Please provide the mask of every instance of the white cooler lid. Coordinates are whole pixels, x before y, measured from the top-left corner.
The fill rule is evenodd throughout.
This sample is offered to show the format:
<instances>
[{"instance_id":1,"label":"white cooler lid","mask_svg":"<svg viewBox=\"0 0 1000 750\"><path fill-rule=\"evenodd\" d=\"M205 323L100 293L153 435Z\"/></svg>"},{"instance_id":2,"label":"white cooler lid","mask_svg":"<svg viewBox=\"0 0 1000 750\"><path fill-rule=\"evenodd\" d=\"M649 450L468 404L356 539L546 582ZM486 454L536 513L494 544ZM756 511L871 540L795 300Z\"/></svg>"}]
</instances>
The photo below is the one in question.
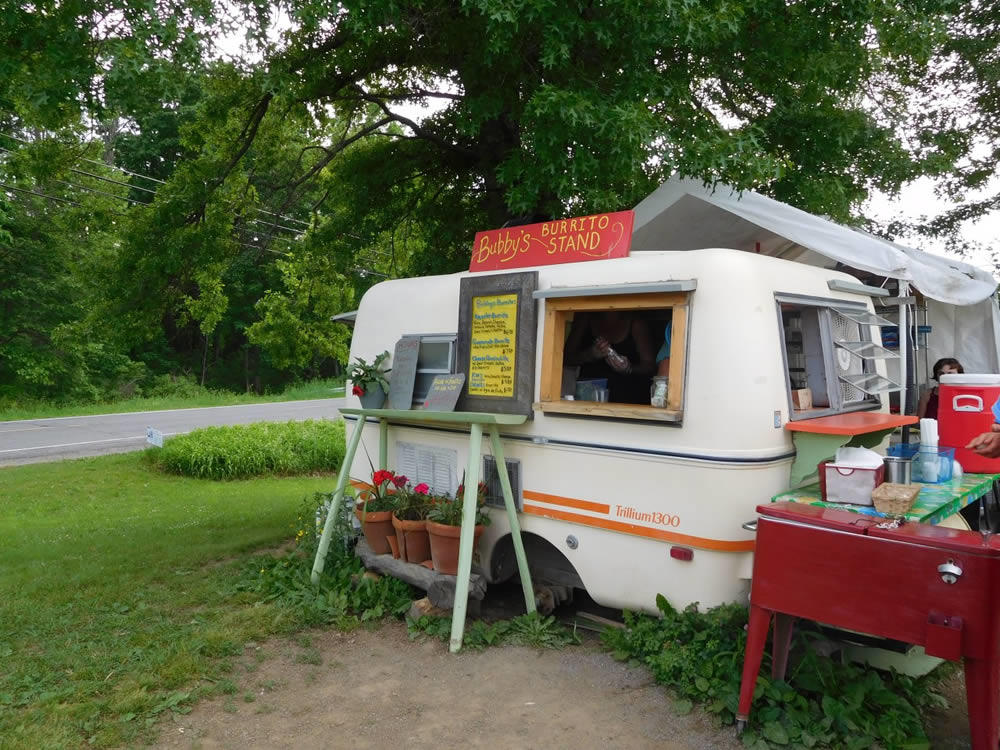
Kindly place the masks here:
<instances>
[{"instance_id":1,"label":"white cooler lid","mask_svg":"<svg viewBox=\"0 0 1000 750\"><path fill-rule=\"evenodd\" d=\"M942 385L1000 385L1000 374L989 374L962 373L958 374L945 374L940 376L939 381Z\"/></svg>"}]
</instances>

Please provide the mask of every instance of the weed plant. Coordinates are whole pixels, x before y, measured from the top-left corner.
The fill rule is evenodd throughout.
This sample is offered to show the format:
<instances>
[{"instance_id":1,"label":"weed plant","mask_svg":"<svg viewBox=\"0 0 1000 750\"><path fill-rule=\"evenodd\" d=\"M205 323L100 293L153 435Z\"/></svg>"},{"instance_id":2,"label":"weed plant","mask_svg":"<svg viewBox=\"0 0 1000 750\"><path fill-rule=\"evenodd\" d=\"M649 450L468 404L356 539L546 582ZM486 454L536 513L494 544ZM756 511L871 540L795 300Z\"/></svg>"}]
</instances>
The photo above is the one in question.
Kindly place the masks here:
<instances>
[{"instance_id":1,"label":"weed plant","mask_svg":"<svg viewBox=\"0 0 1000 750\"><path fill-rule=\"evenodd\" d=\"M491 623L480 620L472 621L463 632L463 649L481 649L492 646L517 645L535 648L562 648L568 645L577 645L581 642L578 634L562 625L552 616L544 617L535 612ZM425 615L415 619L411 618L407 620L409 636L414 639L424 636L436 637L445 641L450 639L451 618Z\"/></svg>"},{"instance_id":2,"label":"weed plant","mask_svg":"<svg viewBox=\"0 0 1000 750\"><path fill-rule=\"evenodd\" d=\"M376 621L388 616L403 617L416 595L408 584L388 576L377 578L364 576L365 569L353 552L354 533L349 516L342 511L336 520L323 571L317 584L311 582L311 573L326 512L333 494L318 492L302 501L297 515L294 547L282 556L257 556L249 560L244 567L237 588L252 593L261 601L274 603L292 615L296 622L309 626L330 625L343 629L351 629L364 622Z\"/></svg>"},{"instance_id":3,"label":"weed plant","mask_svg":"<svg viewBox=\"0 0 1000 750\"><path fill-rule=\"evenodd\" d=\"M741 735L745 746L759 750L779 747L860 750L877 747L913 750L930 747L920 720L922 708L944 702L931 688L938 678L933 675L918 679L887 673L822 656L809 646L810 634L798 632L786 681L769 680L767 658L755 690L749 728ZM661 595L657 600L662 618L626 613L626 630L607 629L601 638L617 659L646 664L658 681L671 687L680 698L680 711L687 711L697 702L726 725L735 722L746 637L747 609L737 605L725 605L699 614L696 605L677 612Z\"/></svg>"},{"instance_id":4,"label":"weed plant","mask_svg":"<svg viewBox=\"0 0 1000 750\"><path fill-rule=\"evenodd\" d=\"M161 449L148 449L149 459L169 473L198 478L227 480L269 475L287 476L337 471L344 456L345 448L343 423L339 421L309 420L304 422L275 423L271 422L202 428L183 435L168 438Z\"/></svg>"}]
</instances>

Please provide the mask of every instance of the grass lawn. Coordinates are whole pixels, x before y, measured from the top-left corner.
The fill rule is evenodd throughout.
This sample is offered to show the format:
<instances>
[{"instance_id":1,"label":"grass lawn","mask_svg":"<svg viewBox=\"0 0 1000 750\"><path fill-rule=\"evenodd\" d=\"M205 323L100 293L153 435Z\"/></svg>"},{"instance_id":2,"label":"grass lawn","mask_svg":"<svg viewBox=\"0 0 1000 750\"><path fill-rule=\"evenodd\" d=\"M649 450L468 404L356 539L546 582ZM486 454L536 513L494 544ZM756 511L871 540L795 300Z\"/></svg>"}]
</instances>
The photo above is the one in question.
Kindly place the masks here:
<instances>
[{"instance_id":1,"label":"grass lawn","mask_svg":"<svg viewBox=\"0 0 1000 750\"><path fill-rule=\"evenodd\" d=\"M344 378L313 381L290 387L279 394L256 394L206 390L203 394L189 397L137 398L97 404L91 403L56 405L44 402L26 402L0 409L0 421L89 415L219 406L343 397L345 391Z\"/></svg>"},{"instance_id":2,"label":"grass lawn","mask_svg":"<svg viewBox=\"0 0 1000 750\"><path fill-rule=\"evenodd\" d=\"M0 748L106 747L142 743L159 716L207 693L235 689L226 676L246 642L295 627L286 610L236 589L241 576L246 578L250 551L277 546L296 535L296 521L304 496L333 487L333 476L220 482L183 478L157 473L136 453L0 469Z\"/></svg>"}]
</instances>

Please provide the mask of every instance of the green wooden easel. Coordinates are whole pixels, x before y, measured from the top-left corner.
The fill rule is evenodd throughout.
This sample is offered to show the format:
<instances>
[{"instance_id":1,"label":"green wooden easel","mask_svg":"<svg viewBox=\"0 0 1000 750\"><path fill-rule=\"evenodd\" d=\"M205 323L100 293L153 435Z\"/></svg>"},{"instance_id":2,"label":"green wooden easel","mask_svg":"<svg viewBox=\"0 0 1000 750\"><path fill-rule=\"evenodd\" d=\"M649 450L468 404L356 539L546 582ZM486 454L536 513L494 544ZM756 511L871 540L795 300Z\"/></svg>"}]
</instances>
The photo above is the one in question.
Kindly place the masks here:
<instances>
[{"instance_id":1,"label":"green wooden easel","mask_svg":"<svg viewBox=\"0 0 1000 750\"><path fill-rule=\"evenodd\" d=\"M324 567L335 521L339 514L349 476L349 472L368 416L379 420L379 468L387 469L388 425L390 420L403 423L469 425L469 446L463 498L463 511L457 576L450 642L450 651L454 653L460 650L463 641L474 540L474 530L484 425L488 431L500 481L525 600L526 610L530 613L536 610L533 588L521 537L520 527L498 430L498 425L517 425L526 422L526 416L472 412L447 412L377 409L361 409L341 408L341 414L359 418L350 438L312 569L312 582L317 583Z\"/></svg>"}]
</instances>

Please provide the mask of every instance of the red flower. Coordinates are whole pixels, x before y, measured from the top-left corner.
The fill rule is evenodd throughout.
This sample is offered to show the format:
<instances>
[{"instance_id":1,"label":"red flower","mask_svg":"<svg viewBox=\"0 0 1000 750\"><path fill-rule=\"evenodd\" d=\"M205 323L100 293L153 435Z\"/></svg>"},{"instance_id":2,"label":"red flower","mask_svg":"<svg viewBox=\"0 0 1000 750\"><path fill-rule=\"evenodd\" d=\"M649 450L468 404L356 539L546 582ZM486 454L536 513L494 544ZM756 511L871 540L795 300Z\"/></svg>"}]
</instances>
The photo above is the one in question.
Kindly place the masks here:
<instances>
[{"instance_id":1,"label":"red flower","mask_svg":"<svg viewBox=\"0 0 1000 750\"><path fill-rule=\"evenodd\" d=\"M356 396L361 396L365 394L364 390L360 385L355 384L352 389L352 394Z\"/></svg>"},{"instance_id":2,"label":"red flower","mask_svg":"<svg viewBox=\"0 0 1000 750\"><path fill-rule=\"evenodd\" d=\"M427 483L420 483L413 488L414 492L418 494L425 495L429 495L429 487Z\"/></svg>"},{"instance_id":3,"label":"red flower","mask_svg":"<svg viewBox=\"0 0 1000 750\"><path fill-rule=\"evenodd\" d=\"M387 470L379 470L373 473L373 483L377 489L379 487L386 482L393 481L394 477L394 472Z\"/></svg>"},{"instance_id":4,"label":"red flower","mask_svg":"<svg viewBox=\"0 0 1000 750\"><path fill-rule=\"evenodd\" d=\"M394 485L398 488L403 488L407 484L408 480L407 476L401 475L397 475L391 479Z\"/></svg>"}]
</instances>

